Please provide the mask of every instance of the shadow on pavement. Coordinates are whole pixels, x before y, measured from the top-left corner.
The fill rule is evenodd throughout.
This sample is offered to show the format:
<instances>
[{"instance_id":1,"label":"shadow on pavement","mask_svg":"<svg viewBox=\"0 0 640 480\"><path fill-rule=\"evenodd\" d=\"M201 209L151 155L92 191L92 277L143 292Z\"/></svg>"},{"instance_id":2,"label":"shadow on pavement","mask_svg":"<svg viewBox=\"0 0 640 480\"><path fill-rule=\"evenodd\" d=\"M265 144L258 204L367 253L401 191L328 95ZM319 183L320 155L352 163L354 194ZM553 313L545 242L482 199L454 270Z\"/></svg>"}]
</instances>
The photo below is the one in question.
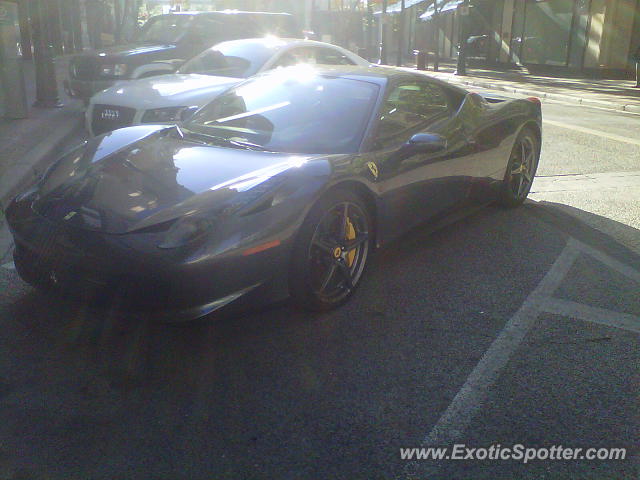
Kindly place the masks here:
<instances>
[{"instance_id":1,"label":"shadow on pavement","mask_svg":"<svg viewBox=\"0 0 640 480\"><path fill-rule=\"evenodd\" d=\"M400 447L418 446L426 431L434 424L508 319L517 311L565 246L568 234L638 268L638 257L606 234L621 231L637 240L640 232L600 217L596 231L561 205L530 203L515 211L488 208L434 233L423 227L379 252L375 263L352 301L335 312L308 315L282 303L240 316L208 319L179 328L156 324L145 313L123 314L116 304L105 310L44 296L24 286L0 297L0 439L0 474L27 469L29 478L209 478L215 473L217 478L391 478L404 467L397 454ZM18 283L15 271L9 281Z\"/></svg>"}]
</instances>

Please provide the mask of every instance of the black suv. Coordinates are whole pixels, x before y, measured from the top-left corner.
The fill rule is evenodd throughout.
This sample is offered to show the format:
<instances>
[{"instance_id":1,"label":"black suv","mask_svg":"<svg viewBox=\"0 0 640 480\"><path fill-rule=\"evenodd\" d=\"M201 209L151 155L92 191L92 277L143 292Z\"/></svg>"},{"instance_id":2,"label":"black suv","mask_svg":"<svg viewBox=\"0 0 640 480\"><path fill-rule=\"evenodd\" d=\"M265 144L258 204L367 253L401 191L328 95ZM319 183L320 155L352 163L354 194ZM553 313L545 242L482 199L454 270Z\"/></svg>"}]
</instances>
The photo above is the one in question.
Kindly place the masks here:
<instances>
[{"instance_id":1,"label":"black suv","mask_svg":"<svg viewBox=\"0 0 640 480\"><path fill-rule=\"evenodd\" d=\"M64 82L65 89L70 96L79 97L86 101L95 93L109 87L119 80L132 79L173 72L185 61L219 42L237 39L259 37L270 34L283 37L302 38L302 31L298 29L293 15L284 13L244 12L238 11L221 11L217 12L184 12L155 16L149 19L137 34L132 44L112 47L75 56L70 60L69 79Z\"/></svg>"}]
</instances>

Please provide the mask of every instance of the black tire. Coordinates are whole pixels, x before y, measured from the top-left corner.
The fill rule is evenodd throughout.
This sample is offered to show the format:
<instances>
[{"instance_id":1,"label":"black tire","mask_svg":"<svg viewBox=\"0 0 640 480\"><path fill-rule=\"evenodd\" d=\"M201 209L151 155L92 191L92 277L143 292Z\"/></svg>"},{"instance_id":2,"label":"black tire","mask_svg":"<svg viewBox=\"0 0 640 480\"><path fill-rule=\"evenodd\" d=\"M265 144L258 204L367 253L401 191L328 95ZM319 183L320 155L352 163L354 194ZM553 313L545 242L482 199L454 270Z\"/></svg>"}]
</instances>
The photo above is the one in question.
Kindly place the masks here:
<instances>
[{"instance_id":1,"label":"black tire","mask_svg":"<svg viewBox=\"0 0 640 480\"><path fill-rule=\"evenodd\" d=\"M335 308L345 303L357 289L372 255L374 235L372 217L363 199L347 189L339 188L322 197L311 209L299 231L292 252L289 276L289 291L295 305L306 310L323 311Z\"/></svg>"},{"instance_id":2,"label":"black tire","mask_svg":"<svg viewBox=\"0 0 640 480\"><path fill-rule=\"evenodd\" d=\"M27 283L39 290L46 292L50 292L55 286L48 270L41 268L38 263L33 261L28 252L22 247L16 245L13 255L15 268L20 277Z\"/></svg>"},{"instance_id":3,"label":"black tire","mask_svg":"<svg viewBox=\"0 0 640 480\"><path fill-rule=\"evenodd\" d=\"M540 153L540 141L538 136L534 130L530 127L525 127L518 136L514 144L508 163L499 198L497 203L501 206L508 208L513 208L522 204L527 197L537 170Z\"/></svg>"}]
</instances>

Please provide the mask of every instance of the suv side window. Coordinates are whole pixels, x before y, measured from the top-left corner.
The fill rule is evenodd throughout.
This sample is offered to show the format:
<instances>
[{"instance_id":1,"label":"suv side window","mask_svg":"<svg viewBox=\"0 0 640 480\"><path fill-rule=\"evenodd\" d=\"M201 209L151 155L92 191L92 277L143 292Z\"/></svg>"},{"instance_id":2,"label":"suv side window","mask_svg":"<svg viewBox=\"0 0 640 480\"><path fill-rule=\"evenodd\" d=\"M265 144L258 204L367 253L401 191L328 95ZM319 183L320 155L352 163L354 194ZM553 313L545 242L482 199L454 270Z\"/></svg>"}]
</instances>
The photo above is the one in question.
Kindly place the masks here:
<instances>
[{"instance_id":1,"label":"suv side window","mask_svg":"<svg viewBox=\"0 0 640 480\"><path fill-rule=\"evenodd\" d=\"M353 65L356 64L352 61L345 55L339 51L333 49L322 47L318 47L314 49L316 61L317 64L330 65Z\"/></svg>"},{"instance_id":2,"label":"suv side window","mask_svg":"<svg viewBox=\"0 0 640 480\"><path fill-rule=\"evenodd\" d=\"M404 81L393 87L381 109L378 130L377 146L381 148L389 147L406 142L415 134L426 128L431 124L448 116L450 111L445 92L439 86L429 82L417 81Z\"/></svg>"},{"instance_id":3,"label":"suv side window","mask_svg":"<svg viewBox=\"0 0 640 480\"><path fill-rule=\"evenodd\" d=\"M205 46L209 47L225 39L228 39L229 30L221 20L209 17L199 17L194 21L190 29L190 34Z\"/></svg>"}]
</instances>

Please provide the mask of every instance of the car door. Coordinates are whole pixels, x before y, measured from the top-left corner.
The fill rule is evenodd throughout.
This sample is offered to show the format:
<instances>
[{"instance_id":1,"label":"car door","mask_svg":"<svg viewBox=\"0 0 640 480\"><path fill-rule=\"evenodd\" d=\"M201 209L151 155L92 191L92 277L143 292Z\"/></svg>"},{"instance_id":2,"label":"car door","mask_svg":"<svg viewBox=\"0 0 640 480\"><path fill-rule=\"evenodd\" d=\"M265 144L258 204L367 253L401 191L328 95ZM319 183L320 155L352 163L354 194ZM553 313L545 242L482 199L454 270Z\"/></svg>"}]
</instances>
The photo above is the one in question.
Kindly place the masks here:
<instances>
[{"instance_id":1,"label":"car door","mask_svg":"<svg viewBox=\"0 0 640 480\"><path fill-rule=\"evenodd\" d=\"M470 190L473 165L473 150L465 129L455 115L455 108L443 87L433 82L412 77L394 82L387 87L387 94L378 112L378 124L371 142L376 165L372 167L377 173L376 185L382 198L384 220L389 227L389 231L399 234L425 220L454 208L466 199ZM418 133L438 135L446 142L440 151L428 153L408 144L409 140Z\"/></svg>"}]
</instances>

